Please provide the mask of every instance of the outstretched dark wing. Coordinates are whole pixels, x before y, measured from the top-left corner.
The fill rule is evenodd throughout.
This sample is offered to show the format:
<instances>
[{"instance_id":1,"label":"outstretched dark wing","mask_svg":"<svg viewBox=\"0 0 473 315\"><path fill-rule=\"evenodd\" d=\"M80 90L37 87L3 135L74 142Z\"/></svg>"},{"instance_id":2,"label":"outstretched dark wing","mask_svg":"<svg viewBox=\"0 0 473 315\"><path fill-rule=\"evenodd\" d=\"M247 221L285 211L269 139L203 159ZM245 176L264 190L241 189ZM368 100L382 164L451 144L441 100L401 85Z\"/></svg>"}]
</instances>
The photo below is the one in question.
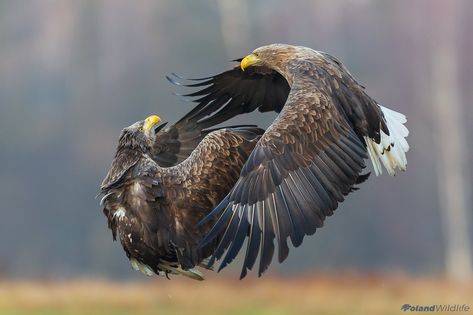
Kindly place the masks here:
<instances>
[{"instance_id":1,"label":"outstretched dark wing","mask_svg":"<svg viewBox=\"0 0 473 315\"><path fill-rule=\"evenodd\" d=\"M277 242L279 262L284 261L288 255L289 249L287 243L288 236L295 247L301 245L304 235L312 235L323 223L326 216L330 216L347 194L354 189L354 185L366 179L367 175L360 175L367 157L365 146L335 102L332 91L319 76L319 67L309 62L302 62L295 65L297 73L301 76L295 81L282 112L260 140L243 168L239 179L234 188L211 214L208 219L218 215L217 222L201 243L206 243L225 231L211 261L223 258L219 271L233 260L243 246L246 236L248 241L241 277L245 276L248 270L252 269L259 255L259 276L265 271L271 262L275 250L274 238Z\"/></svg>"},{"instance_id":2,"label":"outstretched dark wing","mask_svg":"<svg viewBox=\"0 0 473 315\"><path fill-rule=\"evenodd\" d=\"M187 87L204 87L200 90L183 96L188 97L196 97L193 101L199 103L189 114L190 119L197 119L213 125L229 119L237 115L251 112L258 108L262 112L273 111L280 112L286 101L290 88L284 77L272 70L262 67L252 67L243 72L239 66L217 75L211 77L200 79L192 79L198 83L184 84L179 82L182 78L176 76L175 78L167 77L171 83ZM204 117L214 113L211 117Z\"/></svg>"},{"instance_id":3,"label":"outstretched dark wing","mask_svg":"<svg viewBox=\"0 0 473 315\"><path fill-rule=\"evenodd\" d=\"M202 88L195 92L183 95L187 97L194 97L193 101L198 104L189 114L189 117L196 118L201 121L211 123L215 120L223 121L243 113L251 112L258 108L262 112L270 111L281 112L291 88L283 76L273 70L263 67L250 67L243 71L238 66L232 69L214 76L201 79L193 79L198 83L184 84L179 82L182 78L167 78L174 84L192 88ZM322 52L317 52L312 62L317 67L313 69L315 75L314 79L320 80L321 85L332 103L346 119L359 136L368 136L380 143L380 128L389 135L382 112L374 99L366 94L364 87L356 81L341 62L333 56Z\"/></svg>"}]
</instances>

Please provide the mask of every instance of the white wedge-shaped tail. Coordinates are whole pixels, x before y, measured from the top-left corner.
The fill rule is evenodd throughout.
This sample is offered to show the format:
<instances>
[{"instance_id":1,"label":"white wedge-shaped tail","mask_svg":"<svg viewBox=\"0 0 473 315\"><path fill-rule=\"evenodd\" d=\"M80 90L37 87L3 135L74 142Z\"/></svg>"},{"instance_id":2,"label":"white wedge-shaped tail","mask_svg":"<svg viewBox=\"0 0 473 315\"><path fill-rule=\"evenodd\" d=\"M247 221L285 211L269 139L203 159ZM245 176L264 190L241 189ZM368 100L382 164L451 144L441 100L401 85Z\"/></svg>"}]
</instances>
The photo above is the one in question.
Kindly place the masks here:
<instances>
[{"instance_id":1,"label":"white wedge-shaped tail","mask_svg":"<svg viewBox=\"0 0 473 315\"><path fill-rule=\"evenodd\" d=\"M400 113L379 105L384 115L387 126L389 130L389 136L382 131L381 132L381 140L379 144L372 139L365 137L368 152L376 175L382 174L382 164L390 175L394 175L396 168L405 171L407 163L406 153L409 149L409 145L405 139L409 133L408 129L403 125L407 121L406 116Z\"/></svg>"}]
</instances>

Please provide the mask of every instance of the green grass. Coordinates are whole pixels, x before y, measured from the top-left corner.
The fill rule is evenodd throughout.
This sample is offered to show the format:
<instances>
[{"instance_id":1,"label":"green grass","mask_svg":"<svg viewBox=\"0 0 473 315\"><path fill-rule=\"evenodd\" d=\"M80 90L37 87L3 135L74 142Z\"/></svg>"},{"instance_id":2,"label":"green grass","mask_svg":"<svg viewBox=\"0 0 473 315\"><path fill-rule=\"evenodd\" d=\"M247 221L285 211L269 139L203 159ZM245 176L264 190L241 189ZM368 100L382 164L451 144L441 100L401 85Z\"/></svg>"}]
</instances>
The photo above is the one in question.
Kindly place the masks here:
<instances>
[{"instance_id":1,"label":"green grass","mask_svg":"<svg viewBox=\"0 0 473 315\"><path fill-rule=\"evenodd\" d=\"M18 282L6 281L0 282L0 314L11 315L153 315L157 314L228 315L294 315L324 314L331 315L348 314L352 315L363 314L402 314L400 308L404 303L419 304L446 303L466 303L473 307L473 284L455 284L440 280L344 275L333 276L321 275L313 275L301 278L268 278L238 281L214 277L203 282L197 282L185 279L174 279L170 281L162 279L140 282L128 282L122 283L91 280L80 280L65 282Z\"/></svg>"}]
</instances>

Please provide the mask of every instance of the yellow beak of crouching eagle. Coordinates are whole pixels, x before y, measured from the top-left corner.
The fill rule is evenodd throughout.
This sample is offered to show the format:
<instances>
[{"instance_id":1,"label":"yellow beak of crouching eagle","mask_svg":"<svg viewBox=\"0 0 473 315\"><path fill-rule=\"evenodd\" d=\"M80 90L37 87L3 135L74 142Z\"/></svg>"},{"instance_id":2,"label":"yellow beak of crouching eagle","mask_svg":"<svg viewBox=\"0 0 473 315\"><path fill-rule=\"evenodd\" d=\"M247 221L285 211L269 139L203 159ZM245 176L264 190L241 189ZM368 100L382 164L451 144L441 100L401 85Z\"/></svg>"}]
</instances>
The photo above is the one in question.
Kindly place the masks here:
<instances>
[{"instance_id":1,"label":"yellow beak of crouching eagle","mask_svg":"<svg viewBox=\"0 0 473 315\"><path fill-rule=\"evenodd\" d=\"M151 129L152 128L157 124L159 123L161 119L159 116L155 115L151 115L145 119L143 126L143 130L145 134L148 134Z\"/></svg>"},{"instance_id":2,"label":"yellow beak of crouching eagle","mask_svg":"<svg viewBox=\"0 0 473 315\"><path fill-rule=\"evenodd\" d=\"M249 54L251 55L248 55L244 58L241 61L240 66L243 72L246 68L254 64L258 61L259 61L258 57L254 54Z\"/></svg>"}]
</instances>

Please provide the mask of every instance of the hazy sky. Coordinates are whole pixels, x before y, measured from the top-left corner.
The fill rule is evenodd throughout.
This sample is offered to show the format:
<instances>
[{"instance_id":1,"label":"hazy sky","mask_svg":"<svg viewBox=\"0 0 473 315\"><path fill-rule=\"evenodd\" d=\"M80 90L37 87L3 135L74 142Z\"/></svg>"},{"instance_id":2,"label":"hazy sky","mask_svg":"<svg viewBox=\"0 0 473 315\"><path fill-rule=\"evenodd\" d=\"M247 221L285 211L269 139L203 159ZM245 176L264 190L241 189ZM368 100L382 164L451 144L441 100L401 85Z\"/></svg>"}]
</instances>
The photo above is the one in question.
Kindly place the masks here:
<instances>
[{"instance_id":1,"label":"hazy sky","mask_svg":"<svg viewBox=\"0 0 473 315\"><path fill-rule=\"evenodd\" d=\"M463 117L468 123L473 117L473 61L472 23L466 13L473 11L473 3L468 1L229 1L92 1L49 0L45 1L1 1L0 6L0 193L2 219L0 223L0 271L8 275L25 276L93 274L103 276L134 276L118 243L114 243L95 196L111 161L118 136L122 128L155 112L167 121L174 121L191 108L191 104L179 101L164 76L172 72L192 77L207 76L232 67L230 60L241 57L261 45L276 42L304 45L331 53L340 58L373 97L381 103L406 114L411 132L408 171L393 178L374 176L343 203L322 229L291 254L285 265L273 264L269 273L284 273L311 270L361 270L424 273L441 272L443 264L443 244L436 176L436 125L431 115L431 93L432 52L435 48L441 19L452 13L456 22L454 49L457 62ZM254 113L236 120L266 126L276 115ZM470 182L472 169L464 171ZM469 162L473 153L468 145ZM465 131L472 136L471 126Z\"/></svg>"}]
</instances>

